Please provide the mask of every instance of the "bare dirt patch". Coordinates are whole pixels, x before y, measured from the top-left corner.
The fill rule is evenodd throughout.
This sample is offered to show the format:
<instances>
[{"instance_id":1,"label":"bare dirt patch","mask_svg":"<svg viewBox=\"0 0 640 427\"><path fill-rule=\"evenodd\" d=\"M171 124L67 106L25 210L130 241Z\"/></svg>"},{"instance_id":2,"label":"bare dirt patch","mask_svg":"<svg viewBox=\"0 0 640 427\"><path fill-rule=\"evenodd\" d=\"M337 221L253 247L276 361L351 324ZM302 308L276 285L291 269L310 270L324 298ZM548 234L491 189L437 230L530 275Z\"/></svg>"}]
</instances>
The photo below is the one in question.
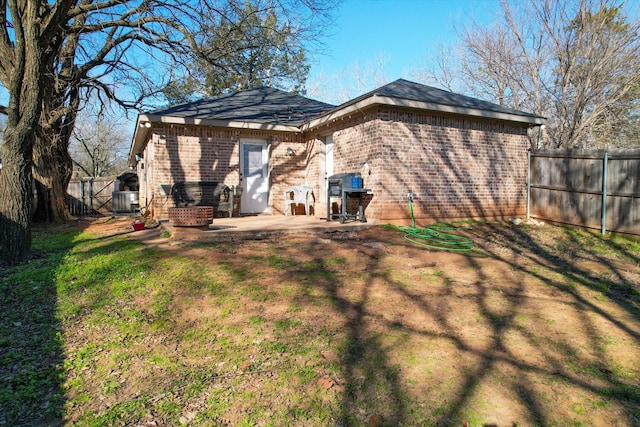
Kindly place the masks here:
<instances>
[{"instance_id":1,"label":"bare dirt patch","mask_svg":"<svg viewBox=\"0 0 640 427\"><path fill-rule=\"evenodd\" d=\"M82 393L71 387L68 420L81 420L86 413L105 413L119 403L145 399L138 424L147 425L171 424L173 419L191 425L365 425L370 419L381 425L460 425L464 420L473 425L640 425L640 247L637 242L595 236L551 226L533 227L499 223L472 223L463 233L473 239L476 250L468 253L437 252L408 243L400 232L379 227L360 232L288 235L254 241L184 244L163 237L160 229L129 234L154 249L147 277L158 285L136 295L133 304L153 325L145 337L137 337L131 350L117 350L129 360L119 374L110 374L116 390L105 399L83 399L81 395L105 396L91 381L107 378L100 360L75 378L85 382ZM129 222L98 220L80 225L95 235L116 236L129 231ZM91 332L70 334L66 342L71 350L92 339L98 347L120 335L91 328ZM188 372L192 379L177 378ZM169 303L157 308L164 297Z\"/></svg>"}]
</instances>

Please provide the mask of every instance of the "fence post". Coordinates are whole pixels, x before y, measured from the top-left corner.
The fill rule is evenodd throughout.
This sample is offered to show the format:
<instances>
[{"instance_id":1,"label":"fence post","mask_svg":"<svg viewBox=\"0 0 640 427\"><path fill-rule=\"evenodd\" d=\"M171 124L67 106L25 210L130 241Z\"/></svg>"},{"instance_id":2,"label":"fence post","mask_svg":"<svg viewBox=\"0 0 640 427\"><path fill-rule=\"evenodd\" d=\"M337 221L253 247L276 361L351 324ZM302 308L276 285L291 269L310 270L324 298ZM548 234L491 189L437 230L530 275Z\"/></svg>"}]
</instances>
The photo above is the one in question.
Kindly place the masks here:
<instances>
[{"instance_id":1,"label":"fence post","mask_svg":"<svg viewBox=\"0 0 640 427\"><path fill-rule=\"evenodd\" d=\"M88 215L92 215L93 213L93 177L91 177L88 182L89 190L88 192L89 196L89 208Z\"/></svg>"},{"instance_id":2,"label":"fence post","mask_svg":"<svg viewBox=\"0 0 640 427\"><path fill-rule=\"evenodd\" d=\"M531 152L529 149L527 156L527 194L526 217L527 222L530 218L530 211L531 189Z\"/></svg>"},{"instance_id":3,"label":"fence post","mask_svg":"<svg viewBox=\"0 0 640 427\"><path fill-rule=\"evenodd\" d=\"M605 151L603 158L603 168L602 191L602 206L601 213L602 211L601 224L601 234L604 235L606 234L606 215L607 193L607 177L608 157L608 153Z\"/></svg>"},{"instance_id":4,"label":"fence post","mask_svg":"<svg viewBox=\"0 0 640 427\"><path fill-rule=\"evenodd\" d=\"M80 215L82 218L85 214L85 192L84 181L80 179Z\"/></svg>"}]
</instances>

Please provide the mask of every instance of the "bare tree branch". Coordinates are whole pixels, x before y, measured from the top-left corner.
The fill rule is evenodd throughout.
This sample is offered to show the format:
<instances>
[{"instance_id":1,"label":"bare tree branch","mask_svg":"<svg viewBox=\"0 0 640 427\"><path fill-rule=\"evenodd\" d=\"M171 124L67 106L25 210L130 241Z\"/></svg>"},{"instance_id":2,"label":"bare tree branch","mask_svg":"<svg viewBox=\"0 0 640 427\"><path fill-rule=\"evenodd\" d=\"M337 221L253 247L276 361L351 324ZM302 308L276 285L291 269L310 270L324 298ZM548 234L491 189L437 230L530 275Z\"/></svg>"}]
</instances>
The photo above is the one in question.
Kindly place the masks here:
<instances>
[{"instance_id":1,"label":"bare tree branch","mask_svg":"<svg viewBox=\"0 0 640 427\"><path fill-rule=\"evenodd\" d=\"M640 81L640 23L637 15L630 18L624 15L622 6L616 0L535 0L519 3L502 0L501 18L489 26L473 23L463 26L456 60L460 65L457 80L462 81L464 91L483 98L518 109L530 111L547 117L547 146L567 148L578 146L583 147L594 143L599 123L612 115L612 105L626 104L626 126L633 127L638 118L632 112L636 105L626 101ZM620 109L616 117L623 117Z\"/></svg>"}]
</instances>

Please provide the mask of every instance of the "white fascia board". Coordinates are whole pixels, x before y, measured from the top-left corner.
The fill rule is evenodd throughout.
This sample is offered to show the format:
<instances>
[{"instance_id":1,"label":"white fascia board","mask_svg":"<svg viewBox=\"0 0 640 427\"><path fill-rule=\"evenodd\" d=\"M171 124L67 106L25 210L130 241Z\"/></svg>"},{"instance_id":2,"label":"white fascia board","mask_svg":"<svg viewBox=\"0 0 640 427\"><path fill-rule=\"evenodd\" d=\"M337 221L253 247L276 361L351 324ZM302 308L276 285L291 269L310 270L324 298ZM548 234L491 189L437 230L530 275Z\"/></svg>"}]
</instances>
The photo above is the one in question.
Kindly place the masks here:
<instances>
[{"instance_id":1,"label":"white fascia board","mask_svg":"<svg viewBox=\"0 0 640 427\"><path fill-rule=\"evenodd\" d=\"M481 117L507 121L518 122L539 125L544 124L545 120L544 118L521 115L513 113L497 112L488 110L446 105L388 97L377 97L381 104L429 110L448 113Z\"/></svg>"},{"instance_id":2,"label":"white fascia board","mask_svg":"<svg viewBox=\"0 0 640 427\"><path fill-rule=\"evenodd\" d=\"M302 130L306 131L322 125L331 123L350 114L361 111L371 106L378 105L394 106L463 115L480 117L515 122L526 123L532 125L541 125L545 123L545 118L527 116L470 108L451 106L440 104L374 95L358 102L344 107L317 118L309 121L302 126Z\"/></svg>"},{"instance_id":3,"label":"white fascia board","mask_svg":"<svg viewBox=\"0 0 640 427\"><path fill-rule=\"evenodd\" d=\"M377 97L369 97L354 104L348 105L338 110L334 110L315 119L310 120L301 127L302 131L307 131L324 124L328 124L353 113L359 112L370 106L378 104Z\"/></svg>"},{"instance_id":4,"label":"white fascia board","mask_svg":"<svg viewBox=\"0 0 640 427\"><path fill-rule=\"evenodd\" d=\"M142 153L146 145L146 142L151 129L144 126L144 123L149 121L146 118L147 116L139 114L137 119L134 133L129 154L128 163L129 167L135 167L136 163L135 156L138 153Z\"/></svg>"},{"instance_id":5,"label":"white fascia board","mask_svg":"<svg viewBox=\"0 0 640 427\"><path fill-rule=\"evenodd\" d=\"M157 115L145 115L145 120L154 123L186 125L211 126L239 129L262 130L275 131L300 132L299 128L295 126L284 125L280 124L272 124L252 122L204 119L184 117L177 117Z\"/></svg>"}]
</instances>

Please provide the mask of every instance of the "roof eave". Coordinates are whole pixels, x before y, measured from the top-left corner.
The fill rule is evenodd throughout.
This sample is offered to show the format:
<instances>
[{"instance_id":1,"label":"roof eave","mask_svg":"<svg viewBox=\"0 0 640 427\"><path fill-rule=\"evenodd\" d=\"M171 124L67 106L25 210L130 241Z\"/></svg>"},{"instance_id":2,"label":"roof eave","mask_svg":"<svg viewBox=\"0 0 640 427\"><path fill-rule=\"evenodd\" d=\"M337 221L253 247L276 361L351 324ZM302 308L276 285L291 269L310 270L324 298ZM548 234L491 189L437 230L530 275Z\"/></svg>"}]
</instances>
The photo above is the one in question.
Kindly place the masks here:
<instances>
[{"instance_id":1,"label":"roof eave","mask_svg":"<svg viewBox=\"0 0 640 427\"><path fill-rule=\"evenodd\" d=\"M181 117L148 114L144 116L146 121L153 123L173 124L184 125L196 125L205 126L226 127L240 129L263 130L278 131L299 132L299 127L291 125L255 122L238 120L228 120L206 119L187 117Z\"/></svg>"},{"instance_id":2,"label":"roof eave","mask_svg":"<svg viewBox=\"0 0 640 427\"><path fill-rule=\"evenodd\" d=\"M151 130L151 126L147 127L144 125L149 122L146 115L140 114L139 113L136 123L135 129L129 154L128 163L129 167L135 167L136 163L136 154L142 153L142 152L146 146L146 141L148 140L148 136Z\"/></svg>"},{"instance_id":3,"label":"roof eave","mask_svg":"<svg viewBox=\"0 0 640 427\"><path fill-rule=\"evenodd\" d=\"M453 114L457 114L523 123L534 126L541 125L546 121L543 117L523 115L472 108L453 106L386 96L375 95L359 101L355 103L346 105L314 119L308 121L301 127L303 131L308 131L319 126L330 123L349 115L375 105L382 105L412 108Z\"/></svg>"},{"instance_id":4,"label":"roof eave","mask_svg":"<svg viewBox=\"0 0 640 427\"><path fill-rule=\"evenodd\" d=\"M135 156L145 150L148 137L154 123L166 124L222 127L240 129L292 132L299 133L301 128L291 125L275 124L244 121L204 119L197 118L169 116L148 114L140 114L137 119L135 131L129 156L129 166L135 166Z\"/></svg>"}]
</instances>

